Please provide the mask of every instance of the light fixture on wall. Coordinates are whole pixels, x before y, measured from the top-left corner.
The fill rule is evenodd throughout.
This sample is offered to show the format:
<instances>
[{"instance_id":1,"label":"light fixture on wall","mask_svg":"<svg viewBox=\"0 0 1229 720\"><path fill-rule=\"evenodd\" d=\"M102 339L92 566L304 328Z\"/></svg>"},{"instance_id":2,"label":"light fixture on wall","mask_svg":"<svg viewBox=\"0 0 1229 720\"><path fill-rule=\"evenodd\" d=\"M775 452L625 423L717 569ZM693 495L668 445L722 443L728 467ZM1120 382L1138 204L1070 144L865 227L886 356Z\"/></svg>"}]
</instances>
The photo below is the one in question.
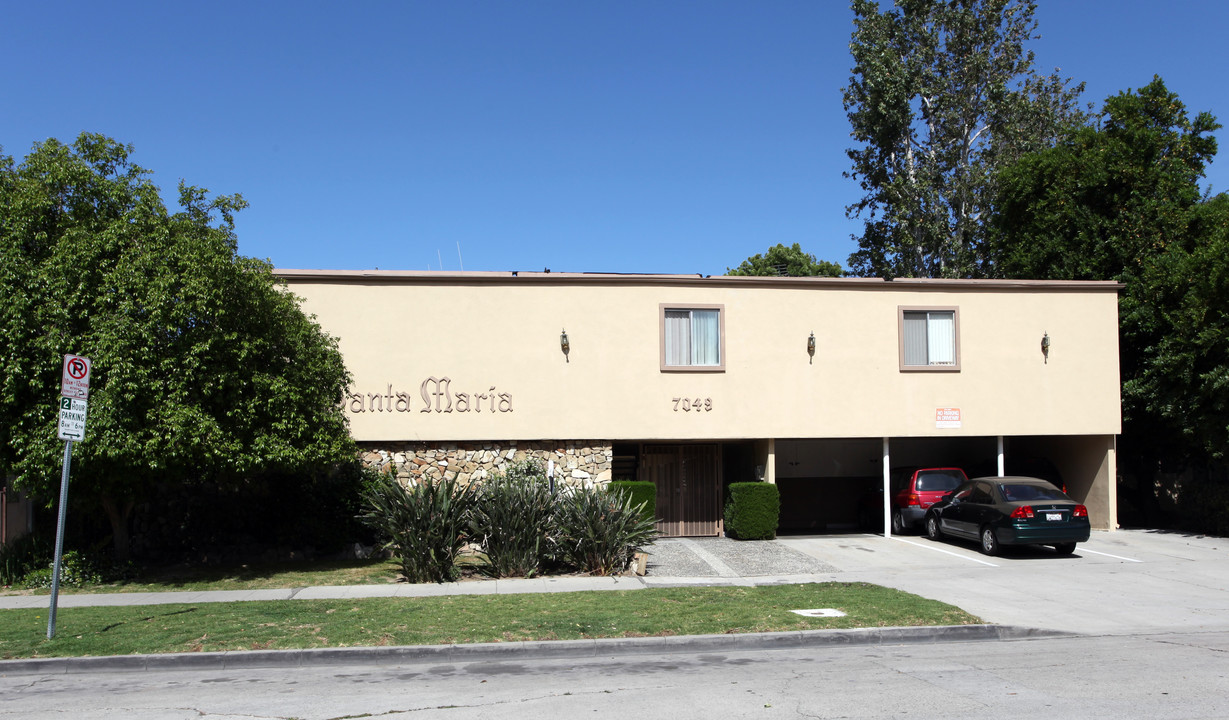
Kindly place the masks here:
<instances>
[{"instance_id":1,"label":"light fixture on wall","mask_svg":"<svg viewBox=\"0 0 1229 720\"><path fill-rule=\"evenodd\" d=\"M565 329L561 332L560 339L560 346L561 350L565 356L565 362L571 362L568 357L570 350L570 342Z\"/></svg>"},{"instance_id":2,"label":"light fixture on wall","mask_svg":"<svg viewBox=\"0 0 1229 720\"><path fill-rule=\"evenodd\" d=\"M813 363L813 359L816 349L816 339L814 334L812 331L807 341L807 352L809 356L809 363Z\"/></svg>"},{"instance_id":3,"label":"light fixture on wall","mask_svg":"<svg viewBox=\"0 0 1229 720\"><path fill-rule=\"evenodd\" d=\"M1048 357L1051 345L1051 342L1048 333L1043 333L1043 337L1041 340L1041 350L1043 354L1044 362L1048 364Z\"/></svg>"}]
</instances>

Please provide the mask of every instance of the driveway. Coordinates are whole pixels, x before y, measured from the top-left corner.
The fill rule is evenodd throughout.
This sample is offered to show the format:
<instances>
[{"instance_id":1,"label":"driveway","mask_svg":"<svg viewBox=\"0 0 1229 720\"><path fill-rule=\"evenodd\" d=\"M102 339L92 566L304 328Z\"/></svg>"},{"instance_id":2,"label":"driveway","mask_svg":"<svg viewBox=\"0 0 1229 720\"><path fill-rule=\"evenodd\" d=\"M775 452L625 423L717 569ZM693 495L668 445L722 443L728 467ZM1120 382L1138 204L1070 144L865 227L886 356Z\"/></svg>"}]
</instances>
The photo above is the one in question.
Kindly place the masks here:
<instances>
[{"instance_id":1,"label":"driveway","mask_svg":"<svg viewBox=\"0 0 1229 720\"><path fill-rule=\"evenodd\" d=\"M1229 539L1145 530L1121 530L1113 532L1096 532L1069 557L1057 556L1047 548L1008 548L1002 557L981 556L974 545L954 542L933 542L918 536L886 538L876 535L785 537L775 541L835 568L829 579L840 581L862 581L893 587L958 606L988 622L1093 634L1123 634L1222 631L1229 630Z\"/></svg>"}]
</instances>

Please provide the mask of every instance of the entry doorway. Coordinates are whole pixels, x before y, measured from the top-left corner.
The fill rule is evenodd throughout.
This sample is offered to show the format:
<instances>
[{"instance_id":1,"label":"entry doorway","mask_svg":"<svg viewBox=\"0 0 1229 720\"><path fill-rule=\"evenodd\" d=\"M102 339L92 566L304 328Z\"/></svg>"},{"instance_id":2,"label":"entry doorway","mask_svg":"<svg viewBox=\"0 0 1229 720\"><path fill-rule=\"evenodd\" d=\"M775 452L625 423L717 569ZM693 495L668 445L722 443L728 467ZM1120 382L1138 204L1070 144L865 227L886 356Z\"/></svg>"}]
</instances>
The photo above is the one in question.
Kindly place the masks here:
<instances>
[{"instance_id":1,"label":"entry doorway","mask_svg":"<svg viewBox=\"0 0 1229 720\"><path fill-rule=\"evenodd\" d=\"M716 444L645 444L642 449L639 465L640 480L653 482L656 488L657 531L665 537L719 536L723 529L721 513L722 488L720 447Z\"/></svg>"}]
</instances>

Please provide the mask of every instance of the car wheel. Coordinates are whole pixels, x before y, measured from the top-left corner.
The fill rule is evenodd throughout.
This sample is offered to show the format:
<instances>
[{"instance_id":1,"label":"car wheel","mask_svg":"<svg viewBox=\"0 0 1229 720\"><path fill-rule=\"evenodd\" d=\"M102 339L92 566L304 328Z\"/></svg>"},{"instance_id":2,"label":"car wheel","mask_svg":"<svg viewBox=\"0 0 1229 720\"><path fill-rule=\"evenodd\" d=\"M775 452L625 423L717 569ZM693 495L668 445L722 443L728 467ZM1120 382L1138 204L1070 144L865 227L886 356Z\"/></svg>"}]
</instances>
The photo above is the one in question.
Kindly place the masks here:
<instances>
[{"instance_id":1,"label":"car wheel","mask_svg":"<svg viewBox=\"0 0 1229 720\"><path fill-rule=\"evenodd\" d=\"M908 529L905 524L902 512L898 510L893 512L891 519L891 523L892 533L896 535L905 535Z\"/></svg>"},{"instance_id":2,"label":"car wheel","mask_svg":"<svg viewBox=\"0 0 1229 720\"><path fill-rule=\"evenodd\" d=\"M933 514L926 516L925 523L925 529L927 537L932 540L938 540L942 538L942 532L939 525L939 521L937 516Z\"/></svg>"},{"instance_id":3,"label":"car wheel","mask_svg":"<svg viewBox=\"0 0 1229 720\"><path fill-rule=\"evenodd\" d=\"M1053 545L1055 552L1059 555L1069 555L1073 553L1076 547L1077 543L1072 542L1068 543L1062 543Z\"/></svg>"},{"instance_id":4,"label":"car wheel","mask_svg":"<svg viewBox=\"0 0 1229 720\"><path fill-rule=\"evenodd\" d=\"M980 538L981 551L988 556L993 556L998 554L1000 549L1000 545L993 528L988 526L981 529Z\"/></svg>"}]
</instances>

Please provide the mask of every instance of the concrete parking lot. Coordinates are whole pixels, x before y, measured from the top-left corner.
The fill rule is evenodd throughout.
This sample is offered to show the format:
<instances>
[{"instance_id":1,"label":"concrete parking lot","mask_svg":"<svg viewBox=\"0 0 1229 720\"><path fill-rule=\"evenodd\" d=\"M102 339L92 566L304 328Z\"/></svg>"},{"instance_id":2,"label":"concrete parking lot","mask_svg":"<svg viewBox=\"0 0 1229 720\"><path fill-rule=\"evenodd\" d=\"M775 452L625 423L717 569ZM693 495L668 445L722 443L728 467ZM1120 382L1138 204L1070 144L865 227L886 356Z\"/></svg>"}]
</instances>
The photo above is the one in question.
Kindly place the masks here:
<instances>
[{"instance_id":1,"label":"concrete parking lot","mask_svg":"<svg viewBox=\"0 0 1229 720\"><path fill-rule=\"evenodd\" d=\"M893 587L956 605L988 622L1092 634L1122 634L1219 631L1229 629L1229 539L1145 530L1120 530L1112 532L1096 532L1070 556L1057 556L1047 548L1008 548L1000 558L983 556L972 543L933 542L919 535L887 538L878 535L800 536L782 538L776 541L836 568L829 578L838 581L863 581Z\"/></svg>"}]
</instances>

